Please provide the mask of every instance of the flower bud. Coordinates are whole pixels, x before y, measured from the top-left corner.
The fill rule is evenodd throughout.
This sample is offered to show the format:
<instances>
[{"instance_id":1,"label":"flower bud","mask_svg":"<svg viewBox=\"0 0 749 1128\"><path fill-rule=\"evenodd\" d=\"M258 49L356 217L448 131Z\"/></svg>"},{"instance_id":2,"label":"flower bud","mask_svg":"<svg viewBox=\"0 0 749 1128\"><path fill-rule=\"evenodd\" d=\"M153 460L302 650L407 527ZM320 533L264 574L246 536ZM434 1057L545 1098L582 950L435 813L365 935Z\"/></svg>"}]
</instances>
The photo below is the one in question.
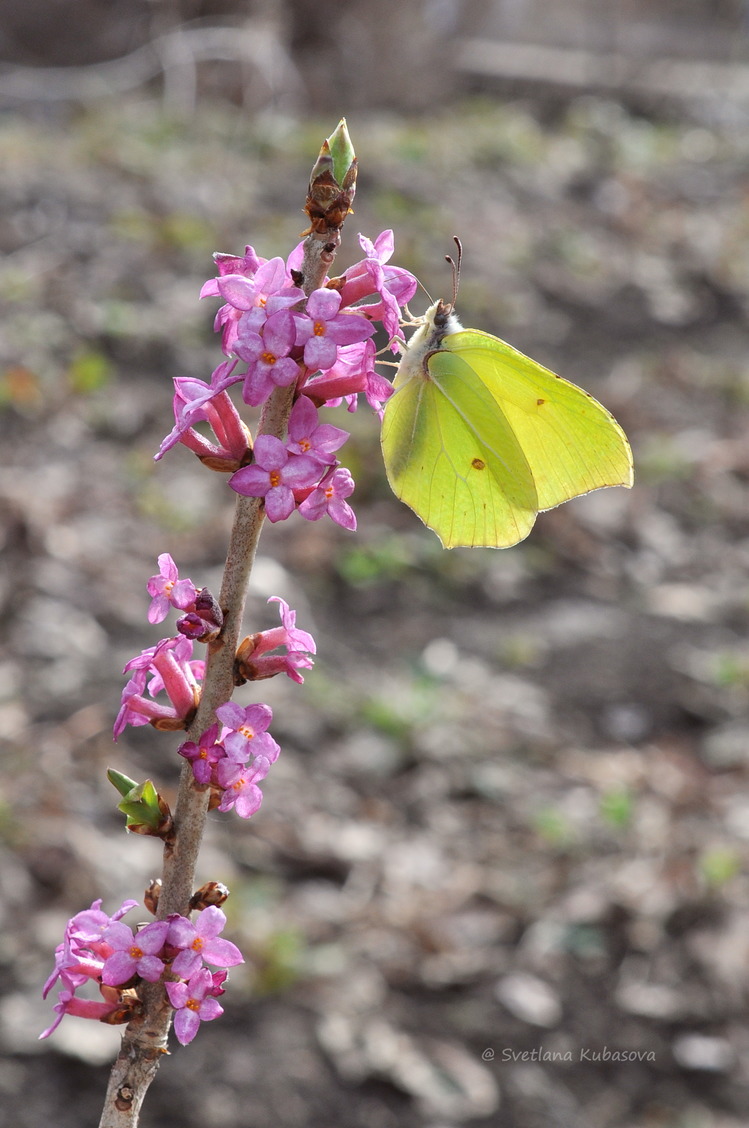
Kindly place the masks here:
<instances>
[{"instance_id":1,"label":"flower bud","mask_svg":"<svg viewBox=\"0 0 749 1128\"><path fill-rule=\"evenodd\" d=\"M311 174L307 199L304 210L312 223L306 234L313 232L323 235L341 227L351 208L355 193L357 172L357 160L345 122L342 118L337 128L324 143Z\"/></svg>"},{"instance_id":2,"label":"flower bud","mask_svg":"<svg viewBox=\"0 0 749 1128\"><path fill-rule=\"evenodd\" d=\"M159 877L151 880L144 894L144 905L149 912L156 917L162 886L162 881Z\"/></svg>"},{"instance_id":3,"label":"flower bud","mask_svg":"<svg viewBox=\"0 0 749 1128\"><path fill-rule=\"evenodd\" d=\"M227 900L230 890L222 883L214 881L210 881L201 886L193 895L189 903L189 911L201 911L211 905L220 906Z\"/></svg>"}]
</instances>

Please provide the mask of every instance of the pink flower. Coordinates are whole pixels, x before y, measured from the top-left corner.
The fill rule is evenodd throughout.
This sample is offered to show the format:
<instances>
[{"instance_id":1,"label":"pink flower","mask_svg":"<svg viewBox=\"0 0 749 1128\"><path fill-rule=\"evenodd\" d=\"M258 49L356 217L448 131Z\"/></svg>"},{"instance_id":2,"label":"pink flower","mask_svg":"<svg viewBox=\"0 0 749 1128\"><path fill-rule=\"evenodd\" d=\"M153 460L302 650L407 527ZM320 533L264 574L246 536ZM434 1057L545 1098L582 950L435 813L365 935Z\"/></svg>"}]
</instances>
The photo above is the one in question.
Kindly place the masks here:
<instances>
[{"instance_id":1,"label":"pink flower","mask_svg":"<svg viewBox=\"0 0 749 1128\"><path fill-rule=\"evenodd\" d=\"M126 900L111 917L101 911L101 899L93 902L90 908L82 911L69 920L65 929L63 943L56 948L54 969L44 985L42 996L44 999L59 978L70 991L81 986L90 979L98 979L105 959L112 952L103 939L106 929L128 912L130 908L137 906L138 901Z\"/></svg>"},{"instance_id":2,"label":"pink flower","mask_svg":"<svg viewBox=\"0 0 749 1128\"><path fill-rule=\"evenodd\" d=\"M194 642L182 635L163 639L154 647L148 648L127 663L123 672L135 672L123 691L120 709L114 727L115 741L127 725L137 726L152 723L158 727L177 727L193 713L200 698L200 681L203 677L205 665L204 661L190 661ZM157 694L165 690L170 701L168 705L155 700ZM149 672L151 678L145 695Z\"/></svg>"},{"instance_id":3,"label":"pink flower","mask_svg":"<svg viewBox=\"0 0 749 1128\"><path fill-rule=\"evenodd\" d=\"M221 736L228 759L235 763L245 764L252 756L262 755L270 762L275 762L280 752L279 746L267 731L273 715L271 709L268 705L257 703L244 707L230 701L221 706L216 712L217 719L229 730Z\"/></svg>"},{"instance_id":4,"label":"pink flower","mask_svg":"<svg viewBox=\"0 0 749 1128\"><path fill-rule=\"evenodd\" d=\"M374 343L370 340L343 347L339 350L337 361L332 368L307 381L304 386L304 393L314 401L323 402L330 406L336 406L343 399L347 399L349 412L357 409L357 393L364 393L371 408L381 416L383 404L393 392L392 383L374 371L375 355Z\"/></svg>"},{"instance_id":5,"label":"pink flower","mask_svg":"<svg viewBox=\"0 0 749 1128\"><path fill-rule=\"evenodd\" d=\"M367 319L354 313L338 313L342 303L340 292L327 288L319 288L308 297L305 315L297 315L297 344L304 345L304 362L310 370L328 369L335 363L339 345L347 345L364 340L373 335L375 328Z\"/></svg>"},{"instance_id":6,"label":"pink flower","mask_svg":"<svg viewBox=\"0 0 749 1128\"><path fill-rule=\"evenodd\" d=\"M236 492L246 496L264 497L267 517L272 522L284 520L293 512L295 505L293 490L312 486L320 474L320 464L308 456L290 454L278 438L268 435L261 435L255 442L255 462L235 472L229 480L229 484Z\"/></svg>"},{"instance_id":7,"label":"pink flower","mask_svg":"<svg viewBox=\"0 0 749 1128\"><path fill-rule=\"evenodd\" d=\"M197 590L190 579L180 580L177 567L172 558L167 552L158 556L159 575L153 576L147 581L147 589L152 598L148 614L148 621L153 624L162 622L166 617L171 606L184 611L190 609L194 604Z\"/></svg>"},{"instance_id":8,"label":"pink flower","mask_svg":"<svg viewBox=\"0 0 749 1128\"><path fill-rule=\"evenodd\" d=\"M192 763L194 780L201 785L210 784L214 766L227 755L223 744L218 739L218 724L214 722L201 736L198 742L191 741L185 742L177 749L178 753Z\"/></svg>"},{"instance_id":9,"label":"pink flower","mask_svg":"<svg viewBox=\"0 0 749 1128\"><path fill-rule=\"evenodd\" d=\"M367 257L351 267L344 274L345 283L341 292L344 304L350 304L370 295L377 294L380 300L373 303L356 305L356 310L372 320L381 321L391 340L391 350L397 351L396 341L404 338L400 326L400 311L415 294L418 284L417 279L407 270L387 265L394 251L393 230L386 230L379 235L374 243L360 233L359 241Z\"/></svg>"},{"instance_id":10,"label":"pink flower","mask_svg":"<svg viewBox=\"0 0 749 1128\"><path fill-rule=\"evenodd\" d=\"M172 962L172 973L188 980L204 962L225 968L245 962L238 946L219 936L226 923L226 916L218 906L209 906L199 914L195 925L186 917L176 914L169 915L167 945L180 951Z\"/></svg>"},{"instance_id":11,"label":"pink flower","mask_svg":"<svg viewBox=\"0 0 749 1128\"><path fill-rule=\"evenodd\" d=\"M225 790L217 810L225 812L234 808L240 817L249 818L258 810L262 802L262 793L257 782L264 779L270 767L270 761L262 756L254 758L252 765L233 763L227 759L218 763L216 771L218 783Z\"/></svg>"},{"instance_id":12,"label":"pink flower","mask_svg":"<svg viewBox=\"0 0 749 1128\"><path fill-rule=\"evenodd\" d=\"M296 614L281 597L270 597L269 602L278 602L282 625L247 637L242 642L237 652L236 672L245 680L263 680L283 673L299 683L303 682L303 676L298 672L302 669L310 669L314 664L310 656L316 652L315 641L309 633L296 627ZM287 654L268 653L280 647L286 647Z\"/></svg>"},{"instance_id":13,"label":"pink flower","mask_svg":"<svg viewBox=\"0 0 749 1128\"><path fill-rule=\"evenodd\" d=\"M206 282L201 291L201 297L214 296L224 297L226 304L220 307L215 317L214 328L222 331L222 346L224 353L228 355L233 351L237 338L239 322L246 311L259 307L264 307L270 297L274 296L274 309L293 305L304 299L303 291L293 285L290 271L279 257L269 261L257 256L251 247L247 247L244 259L223 255L215 257L219 270L219 276Z\"/></svg>"},{"instance_id":14,"label":"pink flower","mask_svg":"<svg viewBox=\"0 0 749 1128\"><path fill-rule=\"evenodd\" d=\"M215 997L213 978L208 968L201 968L186 982L167 982L165 986L171 1005L175 1008L174 1025L175 1035L181 1044L188 1045L196 1035L201 1021L210 1021L218 1017L223 1013L223 1009Z\"/></svg>"},{"instance_id":15,"label":"pink flower","mask_svg":"<svg viewBox=\"0 0 749 1128\"><path fill-rule=\"evenodd\" d=\"M104 938L114 951L106 960L102 972L102 983L112 986L121 986L137 975L150 982L158 981L164 969L164 961L159 957L162 953L169 926L166 921L154 921L138 931L135 935L130 927L121 922L114 923L105 931Z\"/></svg>"},{"instance_id":16,"label":"pink flower","mask_svg":"<svg viewBox=\"0 0 749 1128\"><path fill-rule=\"evenodd\" d=\"M242 311L247 311L257 306L264 305L269 296L274 295L282 296L285 303L290 306L303 299L303 291L294 285L284 262L279 256L261 264L251 277L241 273L221 275L217 280L217 289L220 294L229 304Z\"/></svg>"},{"instance_id":17,"label":"pink flower","mask_svg":"<svg viewBox=\"0 0 749 1128\"><path fill-rule=\"evenodd\" d=\"M120 1003L118 997L108 1001L89 1000L77 998L72 991L64 989L59 992L57 1003L53 1006L57 1016L54 1022L39 1035L40 1040L49 1037L56 1029L66 1014L102 1021L119 1009Z\"/></svg>"},{"instance_id":18,"label":"pink flower","mask_svg":"<svg viewBox=\"0 0 749 1128\"><path fill-rule=\"evenodd\" d=\"M334 452L340 448L349 437L349 432L329 424L319 424L317 409L309 398L303 395L295 403L289 419L287 449L293 454L306 454L323 464L332 465L336 460Z\"/></svg>"},{"instance_id":19,"label":"pink flower","mask_svg":"<svg viewBox=\"0 0 749 1128\"><path fill-rule=\"evenodd\" d=\"M319 484L299 505L299 513L308 520L315 521L320 519L327 513L338 525L353 532L357 525L355 513L345 500L354 490L355 484L349 470L343 467L329 470Z\"/></svg>"},{"instance_id":20,"label":"pink flower","mask_svg":"<svg viewBox=\"0 0 749 1128\"><path fill-rule=\"evenodd\" d=\"M259 332L242 332L241 327L235 350L240 359L248 363L243 389L243 399L248 405L257 406L266 400L275 387L286 386L294 382L299 374L299 367L296 361L290 358L289 354L295 343L296 330L294 318L288 310L283 309L268 316Z\"/></svg>"},{"instance_id":21,"label":"pink flower","mask_svg":"<svg viewBox=\"0 0 749 1128\"><path fill-rule=\"evenodd\" d=\"M162 442L154 460L158 460L177 443L181 442L199 456L241 460L248 448L248 433L227 393L228 388L242 379L242 374L233 374L238 361L230 360L222 363L213 371L210 384L193 377L174 377L175 394L173 400L175 426ZM193 428L195 424L205 420L210 424L218 441L218 445L211 442Z\"/></svg>"}]
</instances>

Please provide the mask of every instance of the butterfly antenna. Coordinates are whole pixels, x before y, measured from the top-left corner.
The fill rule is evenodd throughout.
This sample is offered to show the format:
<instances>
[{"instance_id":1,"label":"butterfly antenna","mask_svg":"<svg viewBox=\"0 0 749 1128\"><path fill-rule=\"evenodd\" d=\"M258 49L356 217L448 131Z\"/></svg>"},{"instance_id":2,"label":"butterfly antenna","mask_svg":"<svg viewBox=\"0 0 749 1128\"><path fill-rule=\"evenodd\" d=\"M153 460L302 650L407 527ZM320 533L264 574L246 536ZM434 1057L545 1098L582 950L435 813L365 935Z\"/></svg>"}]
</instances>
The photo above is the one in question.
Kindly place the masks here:
<instances>
[{"instance_id":1,"label":"butterfly antenna","mask_svg":"<svg viewBox=\"0 0 749 1128\"><path fill-rule=\"evenodd\" d=\"M453 282L452 307L454 308L456 304L460 280L460 273L463 253L461 240L455 235L454 240L457 250L456 258L454 259L450 256L446 254L445 258L452 270Z\"/></svg>"},{"instance_id":2,"label":"butterfly antenna","mask_svg":"<svg viewBox=\"0 0 749 1128\"><path fill-rule=\"evenodd\" d=\"M430 304L433 302L432 296L427 289L420 280L417 280L419 288L423 291L427 298Z\"/></svg>"}]
</instances>

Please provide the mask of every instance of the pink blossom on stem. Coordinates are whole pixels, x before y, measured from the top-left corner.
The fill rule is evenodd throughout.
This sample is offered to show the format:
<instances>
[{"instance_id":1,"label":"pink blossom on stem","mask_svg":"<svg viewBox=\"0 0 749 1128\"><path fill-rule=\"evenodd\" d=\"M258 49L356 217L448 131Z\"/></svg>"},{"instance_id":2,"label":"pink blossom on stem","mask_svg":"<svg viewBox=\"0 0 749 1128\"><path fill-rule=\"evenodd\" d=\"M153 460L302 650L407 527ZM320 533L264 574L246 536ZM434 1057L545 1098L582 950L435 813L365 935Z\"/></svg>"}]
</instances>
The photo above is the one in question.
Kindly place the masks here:
<instances>
[{"instance_id":1,"label":"pink blossom on stem","mask_svg":"<svg viewBox=\"0 0 749 1128\"><path fill-rule=\"evenodd\" d=\"M255 462L235 472L229 480L229 484L236 492L246 496L264 497L267 517L272 522L284 520L293 512L295 505L293 490L312 486L319 476L321 464L307 455L291 455L279 439L270 435L261 435L255 442Z\"/></svg>"},{"instance_id":2,"label":"pink blossom on stem","mask_svg":"<svg viewBox=\"0 0 749 1128\"><path fill-rule=\"evenodd\" d=\"M316 653L316 645L312 635L296 626L296 611L290 608L287 602L278 596L270 596L268 602L277 602L282 627L263 633L267 640L273 639L272 645L257 649L256 653L282 645L286 646L288 651L305 651L313 654Z\"/></svg>"},{"instance_id":3,"label":"pink blossom on stem","mask_svg":"<svg viewBox=\"0 0 749 1128\"><path fill-rule=\"evenodd\" d=\"M195 781L201 785L210 784L214 765L227 754L223 744L218 738L219 725L214 722L201 736L198 742L190 741L184 742L177 750L180 755L191 762Z\"/></svg>"},{"instance_id":4,"label":"pink blossom on stem","mask_svg":"<svg viewBox=\"0 0 749 1128\"><path fill-rule=\"evenodd\" d=\"M344 399L348 401L348 411L356 411L358 393L364 393L369 404L376 413L381 416L384 403L393 391L392 384L374 370L375 350L373 341L369 341L340 348L335 366L319 375L307 380L303 389L305 394L315 402L324 403L334 407Z\"/></svg>"},{"instance_id":5,"label":"pink blossom on stem","mask_svg":"<svg viewBox=\"0 0 749 1128\"><path fill-rule=\"evenodd\" d=\"M214 324L216 330L222 330L222 350L228 355L233 351L237 339L238 327L242 314L257 307L264 308L270 297L274 297L274 309L295 305L304 298L303 291L294 285L289 270L279 257L269 261L257 258L252 251L252 260L247 253L239 269L222 273L222 263L219 263L219 276L205 284L200 297L217 295L224 298L226 303L217 312Z\"/></svg>"},{"instance_id":6,"label":"pink blossom on stem","mask_svg":"<svg viewBox=\"0 0 749 1128\"><path fill-rule=\"evenodd\" d=\"M404 339L400 324L400 311L415 294L418 284L417 279L409 271L388 265L394 250L394 241L392 229L381 233L373 243L366 237L360 234L359 241L367 257L351 267L344 274L344 284L341 291L344 304L350 304L370 295L377 294L380 301L355 305L355 310L373 321L381 321L391 341L391 351L397 351L397 341Z\"/></svg>"},{"instance_id":7,"label":"pink blossom on stem","mask_svg":"<svg viewBox=\"0 0 749 1128\"><path fill-rule=\"evenodd\" d=\"M193 641L181 635L163 639L154 647L148 648L127 663L123 672L135 672L123 691L120 709L114 727L115 741L127 725L139 726L148 723L164 728L179 728L193 714L200 697L200 681L203 677L205 665L203 661L190 661L193 649ZM169 705L155 700L157 694L164 690L171 701ZM148 698L145 694L149 672L151 677L148 683Z\"/></svg>"},{"instance_id":8,"label":"pink blossom on stem","mask_svg":"<svg viewBox=\"0 0 749 1128\"><path fill-rule=\"evenodd\" d=\"M245 764L251 756L264 756L270 764L277 759L280 752L280 747L267 731L273 715L270 707L266 704L256 703L244 707L230 701L217 709L216 716L226 729L221 738L229 760L235 763Z\"/></svg>"},{"instance_id":9,"label":"pink blossom on stem","mask_svg":"<svg viewBox=\"0 0 749 1128\"><path fill-rule=\"evenodd\" d=\"M334 452L340 448L349 437L349 432L329 424L320 424L317 410L311 400L303 394L295 403L289 419L287 449L293 454L305 454L326 465L333 465L336 460Z\"/></svg>"},{"instance_id":10,"label":"pink blossom on stem","mask_svg":"<svg viewBox=\"0 0 749 1128\"><path fill-rule=\"evenodd\" d=\"M139 902L127 899L111 917L101 910L102 900L95 900L89 909L81 911L69 920L65 929L63 941L56 949L54 969L44 985L41 997L45 998L59 978L66 987L73 990L93 978L98 978L105 958L112 951L103 939L104 933L111 924L117 921Z\"/></svg>"},{"instance_id":11,"label":"pink blossom on stem","mask_svg":"<svg viewBox=\"0 0 749 1128\"><path fill-rule=\"evenodd\" d=\"M347 345L364 340L373 335L375 328L366 318L352 312L339 313L342 302L340 293L327 287L312 292L307 302L305 315L297 315L297 345L304 345L304 362L310 370L330 368L336 361L339 346Z\"/></svg>"},{"instance_id":12,"label":"pink blossom on stem","mask_svg":"<svg viewBox=\"0 0 749 1128\"><path fill-rule=\"evenodd\" d=\"M345 499L354 491L355 483L349 470L342 466L329 470L319 484L299 504L300 515L311 521L319 520L327 513L338 525L353 532L357 525L355 514Z\"/></svg>"},{"instance_id":13,"label":"pink blossom on stem","mask_svg":"<svg viewBox=\"0 0 749 1128\"><path fill-rule=\"evenodd\" d=\"M150 578L147 583L147 590L152 599L148 614L148 621L153 624L161 623L166 617L171 606L184 611L192 609L198 592L190 579L180 580L176 564L168 553L162 553L158 558L160 573Z\"/></svg>"},{"instance_id":14,"label":"pink blossom on stem","mask_svg":"<svg viewBox=\"0 0 749 1128\"><path fill-rule=\"evenodd\" d=\"M283 259L276 257L261 264L252 276L238 273L219 276L217 280L217 288L220 295L230 304L239 310L246 311L264 304L271 295L281 295L289 306L304 298L303 291L294 285Z\"/></svg>"},{"instance_id":15,"label":"pink blossom on stem","mask_svg":"<svg viewBox=\"0 0 749 1128\"><path fill-rule=\"evenodd\" d=\"M249 818L258 810L262 802L262 793L257 782L264 779L270 767L270 761L262 756L257 756L251 765L232 762L228 759L220 761L216 769L218 783L224 790L218 810L224 812L234 809L241 818Z\"/></svg>"},{"instance_id":16,"label":"pink blossom on stem","mask_svg":"<svg viewBox=\"0 0 749 1128\"><path fill-rule=\"evenodd\" d=\"M244 962L244 958L235 944L219 936L226 923L226 916L218 906L209 906L198 914L196 924L178 914L172 914L168 919L167 945L179 951L172 963L172 973L188 980L204 962L224 968L230 967Z\"/></svg>"},{"instance_id":17,"label":"pink blossom on stem","mask_svg":"<svg viewBox=\"0 0 749 1128\"><path fill-rule=\"evenodd\" d=\"M260 332L251 331L242 334L241 327L235 350L240 359L248 364L243 387L243 399L248 405L258 406L266 400L275 387L287 386L295 381L299 374L299 365L288 355L294 346L296 333L294 317L288 310L283 309L267 317Z\"/></svg>"},{"instance_id":18,"label":"pink blossom on stem","mask_svg":"<svg viewBox=\"0 0 749 1128\"><path fill-rule=\"evenodd\" d=\"M166 982L165 987L170 1003L175 1010L174 1023L175 1035L181 1044L188 1045L196 1035L201 1021L211 1021L224 1013L213 992L213 979L209 969L201 968L186 982Z\"/></svg>"},{"instance_id":19,"label":"pink blossom on stem","mask_svg":"<svg viewBox=\"0 0 749 1128\"><path fill-rule=\"evenodd\" d=\"M268 600L278 602L282 626L256 633L243 640L237 652L237 670L245 680L263 680L283 673L300 684L304 680L299 670L312 668L314 663L310 655L315 653L316 647L313 637L307 632L296 627L296 612L290 609L287 603L279 597L272 597ZM288 653L280 655L268 653L280 647L285 647Z\"/></svg>"},{"instance_id":20,"label":"pink blossom on stem","mask_svg":"<svg viewBox=\"0 0 749 1128\"><path fill-rule=\"evenodd\" d=\"M120 1005L119 999L115 998L109 1001L91 1000L78 998L72 991L64 989L59 992L58 999L53 1008L57 1016L54 1022L39 1035L40 1040L48 1037L56 1030L63 1018L67 1014L101 1021L116 1011Z\"/></svg>"},{"instance_id":21,"label":"pink blossom on stem","mask_svg":"<svg viewBox=\"0 0 749 1128\"><path fill-rule=\"evenodd\" d=\"M125 984L136 975L150 982L157 982L164 969L164 962L161 958L169 926L166 921L154 921L142 928L135 935L130 927L121 922L113 923L105 932L104 938L113 950L111 955L106 959L102 972L102 983L112 986L120 986Z\"/></svg>"},{"instance_id":22,"label":"pink blossom on stem","mask_svg":"<svg viewBox=\"0 0 749 1128\"><path fill-rule=\"evenodd\" d=\"M175 426L162 442L154 460L158 460L180 441L202 459L241 463L247 452L249 444L248 432L226 390L242 379L244 374L235 372L238 361L234 359L222 363L213 372L210 385L194 377L174 377L175 394L173 400ZM195 424L207 421L216 435L217 443L213 442L195 430Z\"/></svg>"}]
</instances>

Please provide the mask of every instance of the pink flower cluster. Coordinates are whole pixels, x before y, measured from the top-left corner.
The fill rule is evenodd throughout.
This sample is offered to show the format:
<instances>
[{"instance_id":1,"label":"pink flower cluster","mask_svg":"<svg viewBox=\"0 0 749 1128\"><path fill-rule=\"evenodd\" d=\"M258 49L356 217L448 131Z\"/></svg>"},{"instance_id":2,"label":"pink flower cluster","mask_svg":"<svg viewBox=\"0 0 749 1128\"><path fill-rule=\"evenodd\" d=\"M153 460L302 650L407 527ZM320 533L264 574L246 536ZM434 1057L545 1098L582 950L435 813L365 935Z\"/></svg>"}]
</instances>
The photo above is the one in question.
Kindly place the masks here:
<instances>
[{"instance_id":1,"label":"pink flower cluster","mask_svg":"<svg viewBox=\"0 0 749 1128\"><path fill-rule=\"evenodd\" d=\"M186 1045L193 1039L201 1021L209 1021L224 1013L216 998L223 993L228 968L244 962L241 952L234 944L220 937L227 919L218 906L208 906L200 914L196 923L178 914L172 914L165 920L152 922L134 930L120 919L139 902L127 899L111 917L101 910L101 900L96 900L89 909L77 914L67 922L63 942L56 948L54 968L43 989L45 999L55 983L60 982L55 1020L39 1037L45 1038L52 1034L66 1014L109 1022L125 1022L132 1018L137 1001L132 989L142 980L153 982L163 980L171 1003L176 1011L174 1025L179 1042ZM78 993L88 983L98 986L100 999L81 997ZM212 972L204 964L220 968Z\"/></svg>"},{"instance_id":2,"label":"pink flower cluster","mask_svg":"<svg viewBox=\"0 0 749 1128\"><path fill-rule=\"evenodd\" d=\"M283 258L261 259L250 246L243 257L216 255L218 276L204 284L201 295L224 299L214 321L228 359L216 368L209 384L190 377L175 380L175 427L162 443L157 459L178 442L184 443L213 468L232 472L228 484L240 495L263 498L268 519L275 522L287 519L296 509L306 520L317 521L327 514L341 527L354 531L357 520L347 500L355 486L350 472L338 464L336 453L349 436L345 430L319 421L317 407L344 403L354 411L361 392L379 415L393 387L376 373L373 337L379 321L385 330L390 348L396 352L402 339L401 310L415 293L417 281L408 271L389 265L394 248L392 231L384 231L374 243L360 235L365 258L306 297L294 279L302 262L302 243L284 264ZM286 441L270 435L259 435L252 451L247 430L230 400L226 389L241 382L243 402L253 407L263 404L275 388L294 385L294 402ZM207 422L215 434L215 443L194 429L197 422Z\"/></svg>"},{"instance_id":3,"label":"pink flower cluster","mask_svg":"<svg viewBox=\"0 0 749 1128\"><path fill-rule=\"evenodd\" d=\"M223 812L233 809L243 818L250 818L259 808L262 801L262 793L258 785L266 776L271 765L278 757L280 748L267 731L273 715L270 707L264 704L253 704L244 708L229 701L216 711L222 725L221 734L217 722L205 731L197 742L189 741L181 744L178 753L191 762L196 783L202 786L211 786L220 799L217 806Z\"/></svg>"},{"instance_id":4,"label":"pink flower cluster","mask_svg":"<svg viewBox=\"0 0 749 1128\"><path fill-rule=\"evenodd\" d=\"M189 578L182 580L171 556L165 552L158 557L160 572L149 579L146 587L151 597L148 618L153 624L163 621L171 607L186 613L177 621L178 635L161 640L130 660L123 669L133 675L124 688L113 734L116 741L127 725L138 727L149 723L159 729L178 730L188 727L199 702L205 662L192 659L194 640L209 641L220 630L221 611L207 588L198 590ZM260 725L263 733L273 716L269 706L257 704L244 711L229 701L216 713L226 728L219 738L216 724L206 731L198 744L189 741L178 751L189 759L212 763L217 769L208 776L194 769L196 782L225 791L218 809L229 810L233 805L246 818L261 804L258 784L280 751L271 737L257 742L252 751L257 758L251 779L246 768L249 754L239 757L237 740L227 742L227 733L243 731L252 725ZM296 612L279 596L268 599L278 604L281 626L251 635L242 642L238 656L238 675L242 681L267 679L282 673L299 683L305 680L301 671L312 668L316 645L311 635L296 626ZM241 781L227 767L229 761L246 771ZM250 720L238 714L255 710ZM218 760L225 758L228 762L218 771ZM248 796L253 796L253 810Z\"/></svg>"}]
</instances>

